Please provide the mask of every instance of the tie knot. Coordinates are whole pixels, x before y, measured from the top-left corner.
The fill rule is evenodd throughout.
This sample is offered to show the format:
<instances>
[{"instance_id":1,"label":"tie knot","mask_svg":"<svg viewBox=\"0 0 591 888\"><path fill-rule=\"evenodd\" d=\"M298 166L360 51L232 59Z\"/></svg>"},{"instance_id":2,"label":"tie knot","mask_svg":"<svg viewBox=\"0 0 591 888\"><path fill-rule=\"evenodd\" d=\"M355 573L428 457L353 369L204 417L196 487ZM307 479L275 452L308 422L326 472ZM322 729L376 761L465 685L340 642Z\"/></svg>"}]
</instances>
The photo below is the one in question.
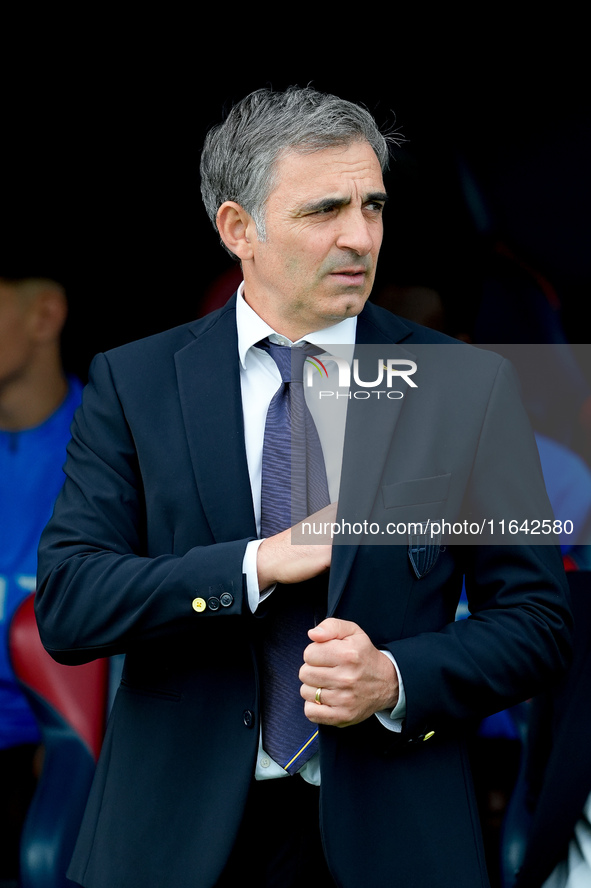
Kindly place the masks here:
<instances>
[{"instance_id":1,"label":"tie knot","mask_svg":"<svg viewBox=\"0 0 591 888\"><path fill-rule=\"evenodd\" d=\"M267 339L260 341L259 346L269 353L278 367L283 383L299 382L303 382L303 368L308 355L305 348L284 346L273 343Z\"/></svg>"}]
</instances>

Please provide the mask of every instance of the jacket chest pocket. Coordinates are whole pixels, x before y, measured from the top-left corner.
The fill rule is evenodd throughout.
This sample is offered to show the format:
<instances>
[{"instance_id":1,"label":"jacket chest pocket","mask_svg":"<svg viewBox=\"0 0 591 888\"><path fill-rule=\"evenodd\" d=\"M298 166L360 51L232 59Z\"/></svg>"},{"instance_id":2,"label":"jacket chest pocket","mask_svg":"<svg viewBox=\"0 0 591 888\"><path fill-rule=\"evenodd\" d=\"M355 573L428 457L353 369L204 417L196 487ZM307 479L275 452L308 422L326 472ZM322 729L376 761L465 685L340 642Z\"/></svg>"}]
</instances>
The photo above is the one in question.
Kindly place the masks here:
<instances>
[{"instance_id":1,"label":"jacket chest pocket","mask_svg":"<svg viewBox=\"0 0 591 888\"><path fill-rule=\"evenodd\" d=\"M392 535L399 543L408 546L408 556L414 572L419 580L433 569L441 551L441 534L440 525L450 486L451 472L440 475L403 481L382 486L382 500L389 527L395 526L396 533Z\"/></svg>"}]
</instances>

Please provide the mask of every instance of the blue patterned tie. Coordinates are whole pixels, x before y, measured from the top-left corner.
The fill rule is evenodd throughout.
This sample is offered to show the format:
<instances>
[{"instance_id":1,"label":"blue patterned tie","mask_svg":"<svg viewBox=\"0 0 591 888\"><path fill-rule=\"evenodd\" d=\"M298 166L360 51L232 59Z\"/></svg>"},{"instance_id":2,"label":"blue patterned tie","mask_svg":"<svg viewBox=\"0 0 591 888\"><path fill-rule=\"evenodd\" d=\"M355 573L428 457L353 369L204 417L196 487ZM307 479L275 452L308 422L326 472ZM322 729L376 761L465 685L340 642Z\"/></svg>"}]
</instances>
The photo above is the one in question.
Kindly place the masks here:
<instances>
[{"instance_id":1,"label":"blue patterned tie","mask_svg":"<svg viewBox=\"0 0 591 888\"><path fill-rule=\"evenodd\" d=\"M304 398L303 379L304 364L310 350L279 346L264 340L259 345L273 357L281 374L282 382L268 408L263 449L261 497L261 536L267 537L280 532L330 503L322 449L316 428ZM265 619L263 642L262 710L263 746L270 756L290 774L295 774L317 750L317 730L304 714L304 702L299 692L301 684L297 674L303 662L303 650L309 642L307 631L325 615L326 579L322 577L299 584L278 586L271 595L269 612Z\"/></svg>"}]
</instances>

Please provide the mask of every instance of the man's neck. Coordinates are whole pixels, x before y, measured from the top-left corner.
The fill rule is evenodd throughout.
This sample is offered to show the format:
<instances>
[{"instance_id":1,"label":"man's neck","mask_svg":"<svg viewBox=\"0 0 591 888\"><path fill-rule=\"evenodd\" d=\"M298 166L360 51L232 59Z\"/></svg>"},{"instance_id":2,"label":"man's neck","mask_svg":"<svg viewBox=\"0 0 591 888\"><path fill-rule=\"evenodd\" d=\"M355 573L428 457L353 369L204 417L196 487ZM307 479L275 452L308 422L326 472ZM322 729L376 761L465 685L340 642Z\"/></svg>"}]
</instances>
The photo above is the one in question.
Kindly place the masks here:
<instances>
[{"instance_id":1,"label":"man's neck","mask_svg":"<svg viewBox=\"0 0 591 888\"><path fill-rule=\"evenodd\" d=\"M255 312L242 297L243 284L237 294L236 312L238 331L240 358L243 367L247 349L258 341L273 333L285 336L293 342L299 341L287 336L283 331L274 329ZM324 346L339 345L347 345L355 342L355 336L357 317L351 317L321 331L309 331L310 341Z\"/></svg>"}]
</instances>

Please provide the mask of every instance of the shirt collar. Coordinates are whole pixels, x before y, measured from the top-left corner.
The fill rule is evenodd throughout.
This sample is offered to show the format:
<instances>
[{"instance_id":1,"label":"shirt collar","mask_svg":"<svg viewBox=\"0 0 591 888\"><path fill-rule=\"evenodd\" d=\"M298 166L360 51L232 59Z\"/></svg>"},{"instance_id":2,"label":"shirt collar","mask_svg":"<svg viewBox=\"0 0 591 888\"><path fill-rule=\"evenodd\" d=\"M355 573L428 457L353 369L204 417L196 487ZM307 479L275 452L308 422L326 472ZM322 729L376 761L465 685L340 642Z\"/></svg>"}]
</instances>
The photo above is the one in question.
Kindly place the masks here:
<instances>
[{"instance_id":1,"label":"shirt collar","mask_svg":"<svg viewBox=\"0 0 591 888\"><path fill-rule=\"evenodd\" d=\"M242 367L245 368L246 355L250 348L266 337L270 337L278 342L291 345L297 345L304 341L322 346L337 345L354 345L355 341L357 317L351 317L322 330L310 332L304 339L293 343L285 337L278 334L248 305L243 296L245 282L241 282L237 293L236 310L239 356Z\"/></svg>"}]
</instances>

